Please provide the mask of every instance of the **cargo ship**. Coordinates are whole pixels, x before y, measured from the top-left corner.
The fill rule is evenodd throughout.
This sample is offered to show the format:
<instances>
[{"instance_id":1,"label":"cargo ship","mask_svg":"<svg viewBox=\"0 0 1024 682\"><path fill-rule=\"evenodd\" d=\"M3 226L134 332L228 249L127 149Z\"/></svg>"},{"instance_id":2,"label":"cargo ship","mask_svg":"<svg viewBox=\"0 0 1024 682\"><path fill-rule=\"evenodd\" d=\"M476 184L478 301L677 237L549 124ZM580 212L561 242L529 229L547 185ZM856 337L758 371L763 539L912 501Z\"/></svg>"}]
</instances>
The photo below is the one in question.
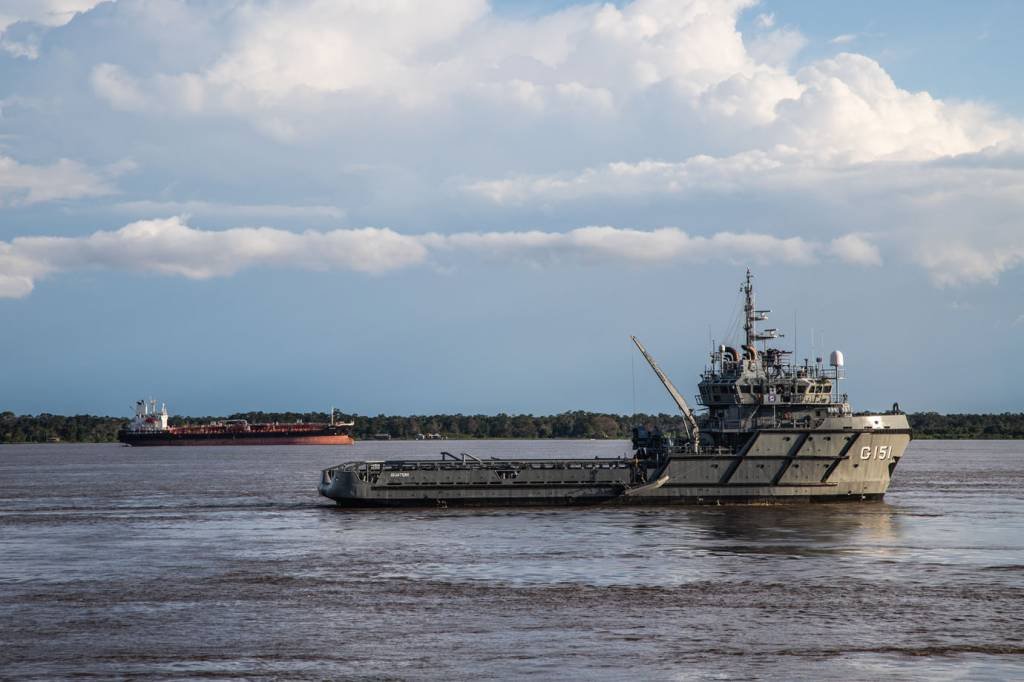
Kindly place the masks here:
<instances>
[{"instance_id":1,"label":"cargo ship","mask_svg":"<svg viewBox=\"0 0 1024 682\"><path fill-rule=\"evenodd\" d=\"M131 446L248 445L348 445L354 442L351 434L354 422L336 422L332 408L330 423L253 423L240 419L224 420L202 425L169 426L166 404L158 411L156 400L138 400L135 406L135 414L132 420L117 432L117 440Z\"/></svg>"},{"instance_id":2,"label":"cargo ship","mask_svg":"<svg viewBox=\"0 0 1024 682\"><path fill-rule=\"evenodd\" d=\"M796 361L794 352L768 345L782 336L776 328L757 329L771 311L755 307L752 275L748 269L741 291L743 336L735 344L714 346L698 386L701 412L694 411L636 337L631 338L682 414L684 431L673 434L639 424L633 428L633 455L616 458L481 459L468 454L443 453L440 460L405 459L347 462L321 471L318 493L345 507L447 506L452 505L702 504L877 500L883 497L912 436L908 421L897 403L887 412L855 413L839 385L845 374L843 353L833 350L826 366L820 357Z\"/></svg>"}]
</instances>

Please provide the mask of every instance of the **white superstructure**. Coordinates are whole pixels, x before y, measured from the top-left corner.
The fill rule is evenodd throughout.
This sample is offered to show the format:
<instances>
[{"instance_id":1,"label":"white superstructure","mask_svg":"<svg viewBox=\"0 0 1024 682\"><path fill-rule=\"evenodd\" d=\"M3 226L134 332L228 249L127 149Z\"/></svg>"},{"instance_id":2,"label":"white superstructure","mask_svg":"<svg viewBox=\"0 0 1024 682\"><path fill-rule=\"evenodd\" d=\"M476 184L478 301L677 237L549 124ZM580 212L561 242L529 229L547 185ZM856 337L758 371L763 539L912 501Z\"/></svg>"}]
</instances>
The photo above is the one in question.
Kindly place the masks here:
<instances>
[{"instance_id":1,"label":"white superstructure","mask_svg":"<svg viewBox=\"0 0 1024 682\"><path fill-rule=\"evenodd\" d=\"M162 404L161 409L157 411L157 401L152 399L148 401L138 400L135 405L135 414L127 430L134 432L156 432L169 430L166 404Z\"/></svg>"}]
</instances>

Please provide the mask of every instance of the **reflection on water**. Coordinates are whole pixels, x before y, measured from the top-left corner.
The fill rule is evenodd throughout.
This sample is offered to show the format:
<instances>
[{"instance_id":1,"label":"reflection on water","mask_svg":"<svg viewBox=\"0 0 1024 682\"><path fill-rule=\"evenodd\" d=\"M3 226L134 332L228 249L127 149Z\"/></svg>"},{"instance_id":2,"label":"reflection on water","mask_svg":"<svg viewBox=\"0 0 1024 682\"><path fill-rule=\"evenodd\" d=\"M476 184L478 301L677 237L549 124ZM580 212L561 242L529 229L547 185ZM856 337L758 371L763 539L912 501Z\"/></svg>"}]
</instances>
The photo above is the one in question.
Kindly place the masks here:
<instances>
[{"instance_id":1,"label":"reflection on water","mask_svg":"<svg viewBox=\"0 0 1024 682\"><path fill-rule=\"evenodd\" d=\"M707 529L705 540L722 543L723 550L734 544L744 546L785 546L797 551L808 548L817 550L872 546L893 541L894 527L898 522L898 508L884 502L875 502L850 505L844 503L813 505L741 506L737 507L699 508L686 520Z\"/></svg>"},{"instance_id":2,"label":"reflection on water","mask_svg":"<svg viewBox=\"0 0 1024 682\"><path fill-rule=\"evenodd\" d=\"M885 502L763 506L444 510L340 510L314 493L319 469L352 458L437 455L437 443L368 443L349 448L201 448L133 449L105 446L0 446L0 638L0 670L11 677L109 676L467 679L534 676L597 679L745 679L1010 678L1023 676L1024 588L1024 448L1012 443L914 443ZM486 456L616 456L628 448L621 442L448 442L443 447Z\"/></svg>"},{"instance_id":3,"label":"reflection on water","mask_svg":"<svg viewBox=\"0 0 1024 682\"><path fill-rule=\"evenodd\" d=\"M470 510L399 512L355 512L360 520L375 519L365 533L348 526L354 512L335 510L339 539L356 554L384 550L395 558L386 576L459 582L500 581L514 586L577 583L599 586L674 585L727 574L741 564L772 558L809 560L800 565L802 574L827 573L834 565L834 556L867 563L888 557L898 550L900 518L896 507L878 502L853 505L680 507L596 509L592 507L511 512ZM445 551L439 553L432 545L443 538ZM379 533L381 522L387 524L386 538ZM423 560L408 561L409 557L423 555Z\"/></svg>"}]
</instances>

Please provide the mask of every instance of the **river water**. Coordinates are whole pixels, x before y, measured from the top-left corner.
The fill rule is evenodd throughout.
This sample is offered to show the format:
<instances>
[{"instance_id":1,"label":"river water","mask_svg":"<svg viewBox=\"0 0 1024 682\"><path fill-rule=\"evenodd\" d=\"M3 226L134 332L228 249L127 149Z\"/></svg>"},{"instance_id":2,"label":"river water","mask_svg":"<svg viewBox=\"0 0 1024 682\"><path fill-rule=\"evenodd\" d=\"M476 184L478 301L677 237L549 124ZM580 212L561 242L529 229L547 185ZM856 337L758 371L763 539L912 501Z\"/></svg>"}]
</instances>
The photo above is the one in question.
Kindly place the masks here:
<instances>
[{"instance_id":1,"label":"river water","mask_svg":"<svg viewBox=\"0 0 1024 682\"><path fill-rule=\"evenodd\" d=\"M128 448L110 445L0 445L0 677L50 679L58 677L429 679L864 679L1024 679L1024 443L914 441L884 502L772 506L348 511L315 494L320 469L347 460L468 451L479 456L617 456L629 450L626 442L532 441L361 443L348 447Z\"/></svg>"}]
</instances>

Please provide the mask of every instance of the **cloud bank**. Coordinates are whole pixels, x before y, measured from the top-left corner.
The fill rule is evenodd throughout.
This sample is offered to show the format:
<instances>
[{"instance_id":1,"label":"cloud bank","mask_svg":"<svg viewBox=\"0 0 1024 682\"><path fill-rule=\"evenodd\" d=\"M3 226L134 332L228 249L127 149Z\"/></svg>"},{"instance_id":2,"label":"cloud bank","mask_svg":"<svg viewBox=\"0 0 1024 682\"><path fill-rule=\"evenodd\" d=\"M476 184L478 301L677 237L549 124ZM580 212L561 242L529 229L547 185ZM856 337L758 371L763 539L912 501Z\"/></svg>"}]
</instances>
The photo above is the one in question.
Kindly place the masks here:
<instances>
[{"instance_id":1,"label":"cloud bank","mask_svg":"<svg viewBox=\"0 0 1024 682\"><path fill-rule=\"evenodd\" d=\"M0 32L17 22L28 22L40 24L46 26L58 26L66 24L78 13L86 11L98 5L102 0L4 0L0 5Z\"/></svg>"},{"instance_id":2,"label":"cloud bank","mask_svg":"<svg viewBox=\"0 0 1024 682\"><path fill-rule=\"evenodd\" d=\"M34 29L43 29L65 25L73 19L76 14L87 11L99 4L103 0L1 0L0 5L0 49L15 57L37 59L40 37ZM8 30L11 26L19 23L24 25L27 30L16 38L10 36Z\"/></svg>"},{"instance_id":3,"label":"cloud bank","mask_svg":"<svg viewBox=\"0 0 1024 682\"><path fill-rule=\"evenodd\" d=\"M429 4L387 0L370 5L305 0L286 3L239 1L231 12L192 9L192 20L218 21L227 38L222 49L201 68L139 72L132 65L104 62L92 67L91 80L95 93L117 110L192 116L229 114L249 120L271 135L304 137L322 128L329 117L339 122L357 120L364 105L380 113L457 115L455 108L468 108L473 115L571 118L592 129L628 125L653 114L649 107L662 107L676 116L654 121L666 132L693 129L721 134L757 133L748 141L764 152L782 144L815 156L858 162L881 159L927 159L976 151L1020 135L1020 125L977 105L951 103L899 88L878 62L863 55L844 52L793 71L787 64L805 42L795 29L774 29L774 19L757 21L759 32L744 37L735 26L741 12L757 4L751 0L637 0L620 7L609 4L578 5L530 19L514 20L497 16L483 0L451 0Z\"/></svg>"},{"instance_id":4,"label":"cloud bank","mask_svg":"<svg viewBox=\"0 0 1024 682\"><path fill-rule=\"evenodd\" d=\"M101 171L96 171L77 161L62 159L50 165L36 165L20 163L11 157L0 155L0 207L15 205L29 205L37 203L65 199L76 199L109 195L115 192L112 183L113 178L134 167L130 162L117 163Z\"/></svg>"},{"instance_id":5,"label":"cloud bank","mask_svg":"<svg viewBox=\"0 0 1024 682\"><path fill-rule=\"evenodd\" d=\"M755 15L747 30L737 28L744 12L759 12L754 0L657 0L580 4L523 17L507 16L484 0L338 2L327 0L234 0L230 3L154 3L143 0L52 0L10 5L13 26L49 24L34 60L18 59L17 101L1 108L15 140L0 159L0 205L14 208L120 194L107 220L189 212L219 221L399 225L432 257L470 247L484 252L505 240L503 255L536 259L602 253L591 238L625 253L658 249L681 256L715 250L718 236L751 232L779 241L772 248L785 253L791 239L801 239L819 259L827 254L867 266L883 261L876 243L884 235L885 258L915 265L940 286L992 283L1024 262L1024 122L983 103L946 99L901 87L877 60L853 51L868 35L825 36L817 42L835 53L797 61L808 40L777 9ZM106 169L122 157L139 160L132 191ZM471 233L472 225L536 225L542 221L547 231ZM430 240L422 234L456 216L461 237ZM32 146L58 128L67 128L54 155ZM602 224L640 226L605 236L570 228ZM688 241L652 228L674 224Z\"/></svg>"},{"instance_id":6,"label":"cloud bank","mask_svg":"<svg viewBox=\"0 0 1024 682\"><path fill-rule=\"evenodd\" d=\"M95 268L203 279L229 276L253 266L317 270L345 270L375 274L423 264L429 260L466 253L503 262L526 263L536 266L567 263L590 264L624 263L629 264L724 261L808 265L823 257L834 257L859 265L879 265L878 250L861 235L848 235L825 245L797 237L783 238L762 234L721 232L710 236L695 236L673 227L646 231L593 225L564 232L525 231L406 235L382 227L296 232L266 227L246 227L215 231L192 228L179 217L134 222L114 231L98 231L84 237L20 237L0 244L0 297L21 298L31 293L38 279L66 271Z\"/></svg>"}]
</instances>

